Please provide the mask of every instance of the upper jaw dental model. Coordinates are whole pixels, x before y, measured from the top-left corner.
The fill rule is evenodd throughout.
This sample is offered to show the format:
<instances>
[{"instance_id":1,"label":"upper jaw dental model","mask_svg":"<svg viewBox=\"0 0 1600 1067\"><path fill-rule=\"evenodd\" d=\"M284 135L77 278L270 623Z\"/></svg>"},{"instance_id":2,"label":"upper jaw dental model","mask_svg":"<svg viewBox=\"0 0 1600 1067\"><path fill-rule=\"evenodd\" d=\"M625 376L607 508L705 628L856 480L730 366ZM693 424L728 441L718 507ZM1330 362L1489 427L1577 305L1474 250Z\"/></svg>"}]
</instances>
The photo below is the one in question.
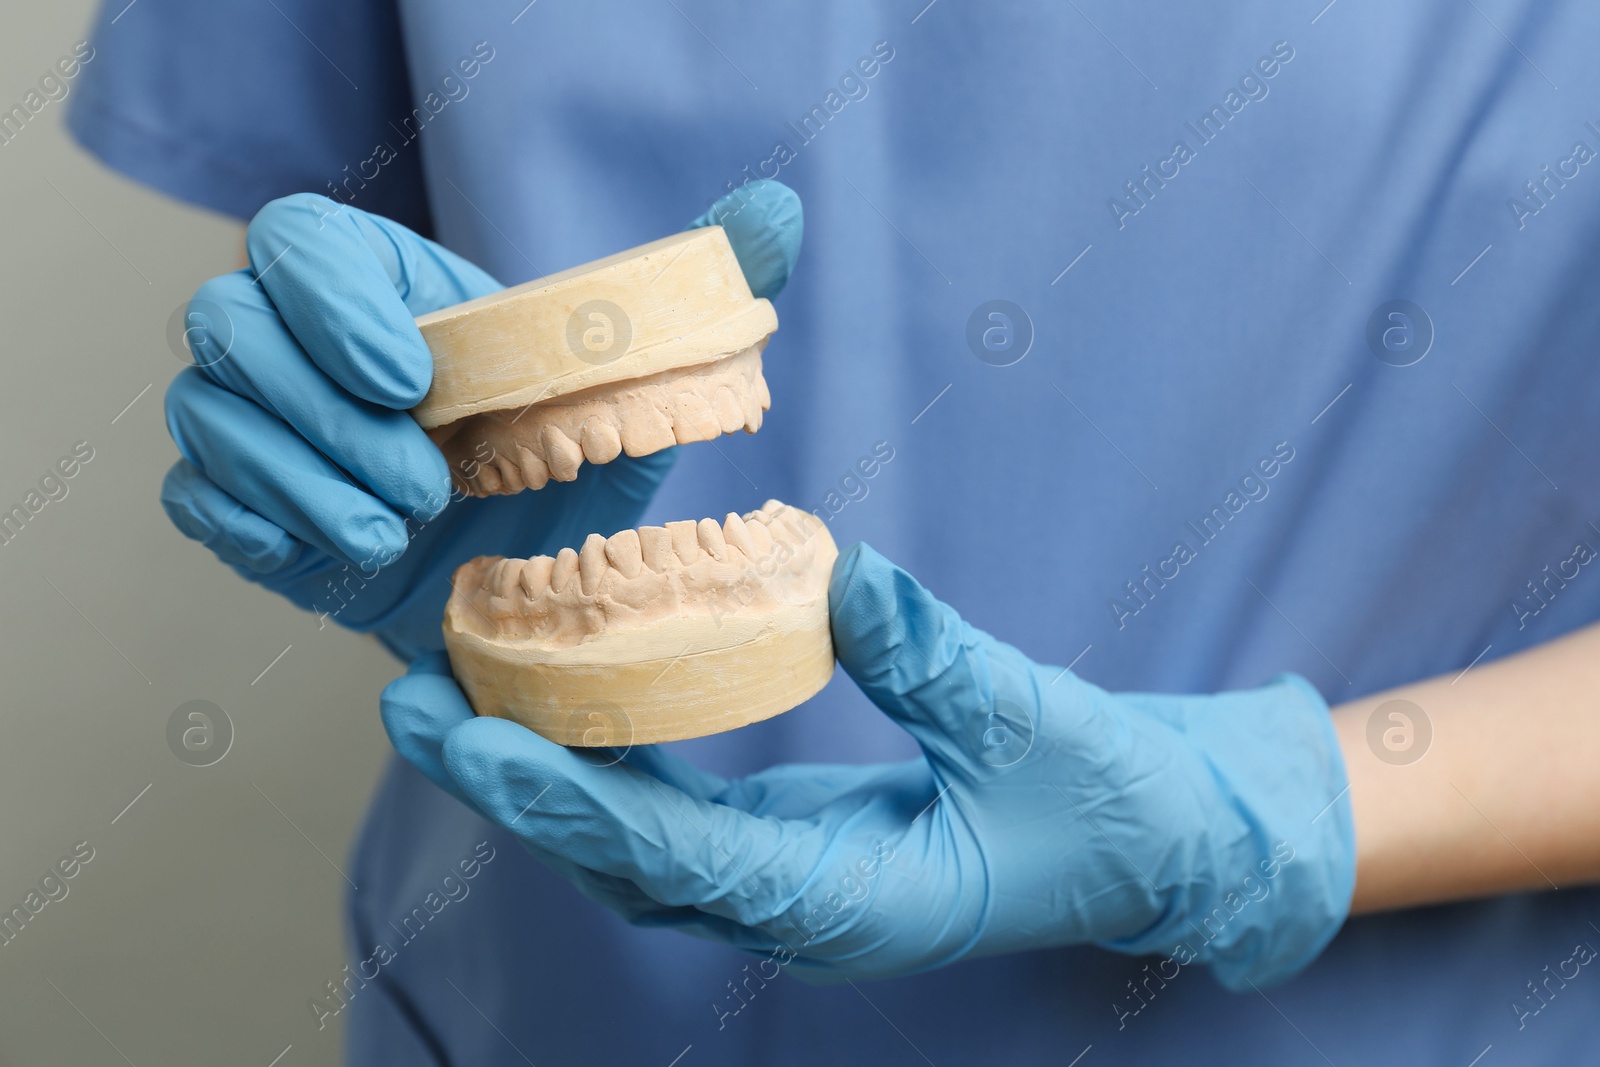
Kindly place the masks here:
<instances>
[{"instance_id":1,"label":"upper jaw dental model","mask_svg":"<svg viewBox=\"0 0 1600 1067\"><path fill-rule=\"evenodd\" d=\"M828 586L837 549L823 521L808 512L771 500L755 513L729 514L722 525L710 518L589 536L581 548L526 560L479 556L455 571L443 632L455 676L478 713L510 719L562 745L586 747L660 743L734 729L789 710L821 690L833 673L834 657L828 611Z\"/></svg>"},{"instance_id":2,"label":"upper jaw dental model","mask_svg":"<svg viewBox=\"0 0 1600 1067\"><path fill-rule=\"evenodd\" d=\"M623 453L635 457L737 431L756 432L771 398L761 371L761 353L778 320L768 300L754 298L722 227L712 226L683 233L418 318L416 322L435 360L430 391L411 413L444 453L460 490L480 497L542 488L548 480L573 481L582 463L609 463Z\"/></svg>"}]
</instances>

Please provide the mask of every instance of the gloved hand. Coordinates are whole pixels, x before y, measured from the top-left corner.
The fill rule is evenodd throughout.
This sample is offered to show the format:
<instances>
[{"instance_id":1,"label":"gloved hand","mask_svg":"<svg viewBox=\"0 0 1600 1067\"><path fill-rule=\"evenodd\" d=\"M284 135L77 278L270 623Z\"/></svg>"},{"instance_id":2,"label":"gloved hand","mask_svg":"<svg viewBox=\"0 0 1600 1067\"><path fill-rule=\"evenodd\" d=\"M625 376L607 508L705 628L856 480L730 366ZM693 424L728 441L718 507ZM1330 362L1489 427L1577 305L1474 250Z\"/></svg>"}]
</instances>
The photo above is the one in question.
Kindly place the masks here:
<instances>
[{"instance_id":1,"label":"gloved hand","mask_svg":"<svg viewBox=\"0 0 1600 1067\"><path fill-rule=\"evenodd\" d=\"M173 523L243 575L340 624L377 635L406 659L442 645L440 622L453 568L479 554L527 556L579 543L589 533L633 526L674 459L674 450L583 467L577 480L514 496L453 500L446 460L408 413L429 388L433 363L413 317L501 289L500 283L467 261L400 225L309 193L270 202L251 222L245 236L251 267L212 279L201 286L189 308L187 335L197 363L177 376L166 395L167 422L183 458L168 471L160 497ZM772 296L783 288L799 252L803 218L797 195L780 183L761 180L726 195L689 226L722 224L756 296Z\"/></svg>"},{"instance_id":2,"label":"gloved hand","mask_svg":"<svg viewBox=\"0 0 1600 1067\"><path fill-rule=\"evenodd\" d=\"M619 763L590 751L562 748L507 720L474 718L440 655L418 663L382 695L383 721L398 751L442 787L519 836L526 846L590 895L638 924L672 926L749 950L810 979L886 977L934 967L968 956L1091 942L1129 953L1160 953L1177 965L1205 962L1230 989L1285 979L1316 957L1345 919L1354 884L1354 839L1344 766L1325 703L1305 681L1289 674L1260 689L1209 696L1113 694L1026 656L965 623L901 569L859 544L838 559L830 587L833 636L840 664L876 704L917 739L923 758L887 766L781 765L735 782L704 773L658 749L635 748Z\"/></svg>"}]
</instances>

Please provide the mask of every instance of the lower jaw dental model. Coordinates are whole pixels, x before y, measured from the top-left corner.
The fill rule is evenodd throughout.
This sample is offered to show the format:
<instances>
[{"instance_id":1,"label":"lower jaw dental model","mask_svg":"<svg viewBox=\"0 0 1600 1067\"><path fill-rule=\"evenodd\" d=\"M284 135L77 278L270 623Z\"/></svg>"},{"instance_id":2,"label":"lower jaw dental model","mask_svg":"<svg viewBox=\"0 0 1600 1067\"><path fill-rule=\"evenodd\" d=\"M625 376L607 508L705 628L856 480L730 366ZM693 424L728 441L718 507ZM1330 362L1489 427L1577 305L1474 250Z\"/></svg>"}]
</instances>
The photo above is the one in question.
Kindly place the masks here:
<instances>
[{"instance_id":1,"label":"lower jaw dental model","mask_svg":"<svg viewBox=\"0 0 1600 1067\"><path fill-rule=\"evenodd\" d=\"M457 569L444 620L445 641L456 679L479 714L511 719L561 745L585 747L651 744L726 731L780 714L810 698L829 681L835 665L828 611L828 586L837 549L824 523L810 513L773 500L743 517L730 513L721 525L710 518L589 536L580 550L522 560L480 556Z\"/></svg>"}]
</instances>

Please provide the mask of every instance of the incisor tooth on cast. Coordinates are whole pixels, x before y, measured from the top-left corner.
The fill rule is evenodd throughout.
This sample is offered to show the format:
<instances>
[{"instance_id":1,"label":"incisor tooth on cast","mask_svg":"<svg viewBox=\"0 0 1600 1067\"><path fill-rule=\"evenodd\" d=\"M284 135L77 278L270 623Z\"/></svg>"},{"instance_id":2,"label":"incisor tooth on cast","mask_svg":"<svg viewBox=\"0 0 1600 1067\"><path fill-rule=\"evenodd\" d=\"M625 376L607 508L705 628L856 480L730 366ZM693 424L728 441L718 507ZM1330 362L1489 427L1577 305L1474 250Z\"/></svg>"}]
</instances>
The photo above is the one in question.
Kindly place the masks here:
<instances>
[{"instance_id":1,"label":"incisor tooth on cast","mask_svg":"<svg viewBox=\"0 0 1600 1067\"><path fill-rule=\"evenodd\" d=\"M678 393L675 403L677 416L674 420L674 431L678 443L691 443L696 441L713 439L721 433L720 425L707 399L694 390Z\"/></svg>"},{"instance_id":2,"label":"incisor tooth on cast","mask_svg":"<svg viewBox=\"0 0 1600 1067\"><path fill-rule=\"evenodd\" d=\"M598 589L607 567L606 538L602 535L592 532L586 538L579 555L580 581L581 592L585 595L593 595Z\"/></svg>"},{"instance_id":3,"label":"incisor tooth on cast","mask_svg":"<svg viewBox=\"0 0 1600 1067\"><path fill-rule=\"evenodd\" d=\"M682 563L687 564L694 563L702 554L698 544L697 523L693 520L682 520L667 523L665 528L669 533L674 552Z\"/></svg>"},{"instance_id":4,"label":"incisor tooth on cast","mask_svg":"<svg viewBox=\"0 0 1600 1067\"><path fill-rule=\"evenodd\" d=\"M714 558L720 562L728 560L727 544L721 528L714 519L706 518L699 521L697 528L698 541L701 547Z\"/></svg>"},{"instance_id":5,"label":"incisor tooth on cast","mask_svg":"<svg viewBox=\"0 0 1600 1067\"><path fill-rule=\"evenodd\" d=\"M642 547L639 531L632 529L628 529L619 532L607 540L605 551L607 559L623 576L630 579L638 576L643 566Z\"/></svg>"},{"instance_id":6,"label":"incisor tooth on cast","mask_svg":"<svg viewBox=\"0 0 1600 1067\"><path fill-rule=\"evenodd\" d=\"M523 562L520 578L520 584L525 594L531 598L550 588L552 573L555 561L551 556L538 556Z\"/></svg>"},{"instance_id":7,"label":"incisor tooth on cast","mask_svg":"<svg viewBox=\"0 0 1600 1067\"><path fill-rule=\"evenodd\" d=\"M622 420L621 436L624 449L629 456L637 457L654 453L677 443L673 432L671 420L652 403L641 406Z\"/></svg>"},{"instance_id":8,"label":"incisor tooth on cast","mask_svg":"<svg viewBox=\"0 0 1600 1067\"><path fill-rule=\"evenodd\" d=\"M578 553L570 547L563 547L555 557L552 569L551 586L552 590L559 593L565 589L573 576L577 573L579 564Z\"/></svg>"},{"instance_id":9,"label":"incisor tooth on cast","mask_svg":"<svg viewBox=\"0 0 1600 1067\"><path fill-rule=\"evenodd\" d=\"M581 430L583 455L591 463L600 464L609 463L621 453L621 441L617 428L598 415L593 415L586 419Z\"/></svg>"},{"instance_id":10,"label":"incisor tooth on cast","mask_svg":"<svg viewBox=\"0 0 1600 1067\"><path fill-rule=\"evenodd\" d=\"M673 554L672 535L665 527L655 526L643 526L638 529L643 564L651 570L659 573L665 571L669 564L669 559Z\"/></svg>"}]
</instances>

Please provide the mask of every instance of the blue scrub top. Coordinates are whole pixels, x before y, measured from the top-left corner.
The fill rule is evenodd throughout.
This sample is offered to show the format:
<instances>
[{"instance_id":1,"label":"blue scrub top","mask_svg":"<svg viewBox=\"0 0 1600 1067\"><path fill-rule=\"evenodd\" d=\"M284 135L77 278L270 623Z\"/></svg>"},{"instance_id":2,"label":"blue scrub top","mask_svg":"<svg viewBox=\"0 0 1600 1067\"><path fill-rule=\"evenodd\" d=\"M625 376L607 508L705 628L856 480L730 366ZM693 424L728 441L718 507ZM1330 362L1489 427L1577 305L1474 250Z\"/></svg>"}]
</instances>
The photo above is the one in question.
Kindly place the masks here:
<instances>
[{"instance_id":1,"label":"blue scrub top","mask_svg":"<svg viewBox=\"0 0 1600 1067\"><path fill-rule=\"evenodd\" d=\"M290 190L319 190L418 226L512 284L669 233L746 176L780 177L804 198L807 242L765 362L775 404L761 432L685 449L649 520L720 515L774 497L824 511L840 544L865 539L913 572L977 626L1106 687L1196 692L1255 685L1286 669L1307 675L1332 702L1514 653L1600 618L1600 572L1572 561L1599 546L1600 284L1600 8L1573 0L1445 0L1165 5L841 1L756 5L717 0L441 0L239 3L114 0L104 12L71 106L75 134L108 163L153 186L241 217ZM1353 920L1316 964L1277 990L1233 996L1189 969L1163 985L1137 960L1083 947L971 961L899 980L823 988L750 978L749 957L672 932L628 928L403 765L393 765L357 844L350 919L353 965L384 941L393 954L343 1008L354 1064L533 1063L1061 1063L1211 1063L1466 1064L1571 1062L1592 1045L1600 980L1569 960L1600 940L1594 891L1554 892ZM899 759L912 745L840 675L818 700L770 722L682 747L703 766L738 773L779 761ZM486 855L466 897L420 923L406 920L476 848Z\"/></svg>"}]
</instances>

